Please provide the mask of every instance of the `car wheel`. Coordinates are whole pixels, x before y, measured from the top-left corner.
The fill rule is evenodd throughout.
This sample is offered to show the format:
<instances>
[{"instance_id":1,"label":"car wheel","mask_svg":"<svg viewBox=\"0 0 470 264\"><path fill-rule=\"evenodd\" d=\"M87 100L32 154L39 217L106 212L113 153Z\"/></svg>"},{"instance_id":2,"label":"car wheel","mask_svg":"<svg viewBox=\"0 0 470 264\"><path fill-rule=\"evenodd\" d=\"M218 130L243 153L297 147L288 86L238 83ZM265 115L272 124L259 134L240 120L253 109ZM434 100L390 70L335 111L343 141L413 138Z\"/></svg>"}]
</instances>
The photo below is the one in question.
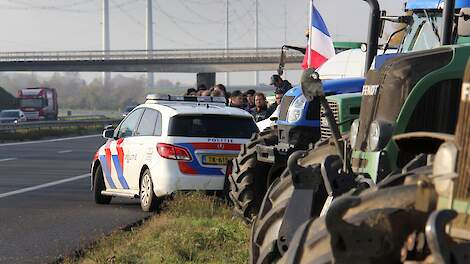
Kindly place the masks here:
<instances>
[{"instance_id":1,"label":"car wheel","mask_svg":"<svg viewBox=\"0 0 470 264\"><path fill-rule=\"evenodd\" d=\"M140 202L142 210L146 212L154 211L158 206L159 201L158 197L155 194L153 190L153 184L150 172L149 168L148 170L147 168L144 172L140 182Z\"/></svg>"},{"instance_id":2,"label":"car wheel","mask_svg":"<svg viewBox=\"0 0 470 264\"><path fill-rule=\"evenodd\" d=\"M104 195L101 194L102 191L106 190L106 188L104 180L103 173L101 165L98 165L98 166L95 172L94 179L93 189L94 195L94 199L96 204L109 204L112 198L112 196L108 196Z\"/></svg>"}]
</instances>

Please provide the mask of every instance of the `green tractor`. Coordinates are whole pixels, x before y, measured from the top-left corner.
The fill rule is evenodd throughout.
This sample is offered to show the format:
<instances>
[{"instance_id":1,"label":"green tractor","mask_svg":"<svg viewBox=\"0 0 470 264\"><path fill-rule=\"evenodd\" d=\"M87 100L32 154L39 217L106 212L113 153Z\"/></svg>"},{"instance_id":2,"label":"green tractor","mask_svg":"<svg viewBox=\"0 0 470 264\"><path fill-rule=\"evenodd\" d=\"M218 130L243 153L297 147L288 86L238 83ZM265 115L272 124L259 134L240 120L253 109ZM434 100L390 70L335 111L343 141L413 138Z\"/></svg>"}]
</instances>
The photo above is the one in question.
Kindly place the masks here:
<instances>
[{"instance_id":1,"label":"green tractor","mask_svg":"<svg viewBox=\"0 0 470 264\"><path fill-rule=\"evenodd\" d=\"M469 59L459 98L458 120L454 134L427 132L411 132L395 136L394 141L401 151L418 154L416 161L424 157L429 161L426 165L407 172L389 175L375 187L363 191L359 194L350 193L335 200L325 216L305 222L298 229L287 252L279 263L426 263L460 264L470 263L470 119L470 61ZM449 112L441 112L442 117L448 116ZM460 87L451 87L458 91Z\"/></svg>"},{"instance_id":2,"label":"green tractor","mask_svg":"<svg viewBox=\"0 0 470 264\"><path fill-rule=\"evenodd\" d=\"M409 1L406 5L407 16L400 19L408 22L407 33L400 48L402 52L415 51L387 60L379 69L368 72L364 89L359 119L353 122L349 138L338 133L336 124L327 118L331 113L330 105L324 105L324 114L332 131L330 140L318 143L314 149L303 152L296 152L289 157L288 170L270 186L261 206L258 217L252 226L251 251L251 261L258 263L274 262L286 253L293 238L295 230L308 219L327 214L330 205L334 198L344 193L373 187L391 173L401 171L410 172L428 162L424 157L414 158L413 154L397 148L391 137L396 134L417 131L452 133L456 122L461 81L466 61L470 54L470 45L447 45L455 43L465 43L469 35L467 18L470 1L457 1L456 7L442 15L440 1ZM314 87L306 81L305 88ZM438 22L443 24L442 29L437 26ZM435 48L440 42L445 46ZM445 118L441 113L450 113Z\"/></svg>"}]
</instances>

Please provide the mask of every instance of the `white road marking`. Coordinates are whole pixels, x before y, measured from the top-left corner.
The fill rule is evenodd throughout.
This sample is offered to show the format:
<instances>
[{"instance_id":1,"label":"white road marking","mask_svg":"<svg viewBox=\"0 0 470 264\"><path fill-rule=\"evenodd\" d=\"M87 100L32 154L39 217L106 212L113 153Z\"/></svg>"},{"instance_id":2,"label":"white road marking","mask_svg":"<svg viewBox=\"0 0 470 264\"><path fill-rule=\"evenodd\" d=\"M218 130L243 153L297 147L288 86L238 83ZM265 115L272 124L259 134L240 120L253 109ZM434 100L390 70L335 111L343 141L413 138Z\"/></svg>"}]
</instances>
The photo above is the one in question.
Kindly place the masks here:
<instances>
[{"instance_id":1,"label":"white road marking","mask_svg":"<svg viewBox=\"0 0 470 264\"><path fill-rule=\"evenodd\" d=\"M0 162L9 161L15 160L18 158L6 158L4 159L0 159Z\"/></svg>"},{"instance_id":2,"label":"white road marking","mask_svg":"<svg viewBox=\"0 0 470 264\"><path fill-rule=\"evenodd\" d=\"M10 196L24 193L49 187L65 183L82 179L88 177L90 177L91 173L86 173L88 174L85 174L73 177L60 180L47 183L35 186L25 188L5 193L0 194L0 198L4 198Z\"/></svg>"},{"instance_id":3,"label":"white road marking","mask_svg":"<svg viewBox=\"0 0 470 264\"><path fill-rule=\"evenodd\" d=\"M98 137L102 135L100 134L97 134L93 135L81 136L62 138L46 140L42 140L32 141L22 142L8 143L0 144L0 147L7 146L23 145L30 144L48 143L51 142L57 142L70 140L87 138Z\"/></svg>"},{"instance_id":4,"label":"white road marking","mask_svg":"<svg viewBox=\"0 0 470 264\"><path fill-rule=\"evenodd\" d=\"M69 153L73 151L71 150L61 150L63 151L59 151L56 153L60 154Z\"/></svg>"}]
</instances>

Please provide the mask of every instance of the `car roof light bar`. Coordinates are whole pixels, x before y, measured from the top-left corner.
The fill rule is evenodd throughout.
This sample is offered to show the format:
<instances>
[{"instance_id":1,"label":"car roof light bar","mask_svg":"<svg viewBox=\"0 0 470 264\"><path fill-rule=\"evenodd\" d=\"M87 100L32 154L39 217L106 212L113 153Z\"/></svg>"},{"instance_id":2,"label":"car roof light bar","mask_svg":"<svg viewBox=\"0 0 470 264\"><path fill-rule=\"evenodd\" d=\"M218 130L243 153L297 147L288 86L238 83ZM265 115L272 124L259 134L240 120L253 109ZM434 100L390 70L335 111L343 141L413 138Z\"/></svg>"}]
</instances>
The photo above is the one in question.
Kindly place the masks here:
<instances>
[{"instance_id":1,"label":"car roof light bar","mask_svg":"<svg viewBox=\"0 0 470 264\"><path fill-rule=\"evenodd\" d=\"M147 103L158 103L159 101L170 102L189 102L210 103L221 103L225 104L227 102L226 101L225 97L200 96L179 96L164 94L150 94L146 96Z\"/></svg>"}]
</instances>

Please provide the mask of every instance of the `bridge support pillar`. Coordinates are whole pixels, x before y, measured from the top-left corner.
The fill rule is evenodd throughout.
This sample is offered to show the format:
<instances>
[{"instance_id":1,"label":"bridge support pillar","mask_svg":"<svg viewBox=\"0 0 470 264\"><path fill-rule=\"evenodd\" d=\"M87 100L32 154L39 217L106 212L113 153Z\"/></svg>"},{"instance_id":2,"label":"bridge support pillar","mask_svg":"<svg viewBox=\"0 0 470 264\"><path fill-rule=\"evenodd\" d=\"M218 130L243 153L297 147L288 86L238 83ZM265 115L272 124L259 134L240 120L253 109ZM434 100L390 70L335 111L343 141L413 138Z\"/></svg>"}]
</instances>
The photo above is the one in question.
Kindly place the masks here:
<instances>
[{"instance_id":1,"label":"bridge support pillar","mask_svg":"<svg viewBox=\"0 0 470 264\"><path fill-rule=\"evenodd\" d=\"M199 87L199 85L203 84L208 88L209 88L215 85L216 77L216 73L214 72L207 72L203 73L197 73L197 87Z\"/></svg>"}]
</instances>

